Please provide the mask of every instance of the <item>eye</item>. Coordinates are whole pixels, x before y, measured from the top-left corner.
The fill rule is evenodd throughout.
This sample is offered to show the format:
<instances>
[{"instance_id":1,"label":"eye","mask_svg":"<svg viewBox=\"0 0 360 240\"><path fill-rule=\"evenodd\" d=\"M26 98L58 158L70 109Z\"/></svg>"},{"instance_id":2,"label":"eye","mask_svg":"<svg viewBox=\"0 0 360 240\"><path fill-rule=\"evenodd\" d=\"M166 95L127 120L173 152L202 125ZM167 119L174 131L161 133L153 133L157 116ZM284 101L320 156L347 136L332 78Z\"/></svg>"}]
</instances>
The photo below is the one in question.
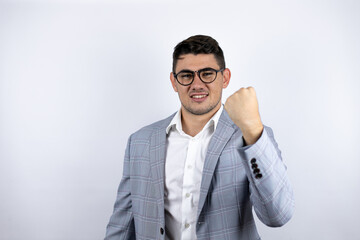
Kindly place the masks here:
<instances>
[{"instance_id":1,"label":"eye","mask_svg":"<svg viewBox=\"0 0 360 240\"><path fill-rule=\"evenodd\" d=\"M206 70L206 71L201 72L201 76L204 78L211 78L215 75L215 71L210 70Z\"/></svg>"},{"instance_id":2,"label":"eye","mask_svg":"<svg viewBox=\"0 0 360 240\"><path fill-rule=\"evenodd\" d=\"M193 78L193 74L191 73L183 72L185 73L179 73L178 77L182 79L183 80L191 80Z\"/></svg>"}]
</instances>

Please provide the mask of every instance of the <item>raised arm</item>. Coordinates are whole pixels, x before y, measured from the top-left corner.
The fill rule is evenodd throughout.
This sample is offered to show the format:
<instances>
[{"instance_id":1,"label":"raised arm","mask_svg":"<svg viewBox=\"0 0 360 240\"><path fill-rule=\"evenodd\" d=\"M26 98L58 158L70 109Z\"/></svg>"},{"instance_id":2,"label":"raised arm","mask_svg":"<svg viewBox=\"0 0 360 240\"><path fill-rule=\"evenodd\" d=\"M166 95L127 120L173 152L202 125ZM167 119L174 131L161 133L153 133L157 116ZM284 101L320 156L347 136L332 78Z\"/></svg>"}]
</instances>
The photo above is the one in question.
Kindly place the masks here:
<instances>
[{"instance_id":1,"label":"raised arm","mask_svg":"<svg viewBox=\"0 0 360 240\"><path fill-rule=\"evenodd\" d=\"M286 167L281 158L281 153L275 140L272 131L269 127L263 126L260 117L256 95L254 88L250 87L248 88L242 88L229 97L225 104L225 108L233 122L239 127L243 134L244 147L239 150L242 157L246 162L245 167L246 172L250 185L250 199L254 207L256 213L260 220L265 224L272 227L278 227L283 225L292 217L294 210L294 195L286 173Z\"/></svg>"}]
</instances>

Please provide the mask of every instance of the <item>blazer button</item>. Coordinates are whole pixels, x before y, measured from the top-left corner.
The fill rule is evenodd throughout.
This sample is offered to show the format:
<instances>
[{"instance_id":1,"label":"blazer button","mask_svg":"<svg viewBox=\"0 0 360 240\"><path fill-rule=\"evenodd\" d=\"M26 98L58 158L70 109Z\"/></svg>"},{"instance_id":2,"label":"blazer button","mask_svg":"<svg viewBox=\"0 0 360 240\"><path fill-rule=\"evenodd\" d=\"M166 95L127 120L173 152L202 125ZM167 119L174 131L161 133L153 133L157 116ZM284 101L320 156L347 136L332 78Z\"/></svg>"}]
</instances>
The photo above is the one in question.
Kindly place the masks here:
<instances>
[{"instance_id":1,"label":"blazer button","mask_svg":"<svg viewBox=\"0 0 360 240\"><path fill-rule=\"evenodd\" d=\"M161 226L160 231L161 235L165 234L164 233L164 230Z\"/></svg>"},{"instance_id":2,"label":"blazer button","mask_svg":"<svg viewBox=\"0 0 360 240\"><path fill-rule=\"evenodd\" d=\"M251 165L252 169L255 169L259 166L255 163L254 163Z\"/></svg>"},{"instance_id":3,"label":"blazer button","mask_svg":"<svg viewBox=\"0 0 360 240\"><path fill-rule=\"evenodd\" d=\"M253 164L256 163L256 159L254 158L252 158L250 162Z\"/></svg>"},{"instance_id":4,"label":"blazer button","mask_svg":"<svg viewBox=\"0 0 360 240\"><path fill-rule=\"evenodd\" d=\"M253 171L254 174L256 174L260 173L260 170L257 168L256 167Z\"/></svg>"},{"instance_id":5,"label":"blazer button","mask_svg":"<svg viewBox=\"0 0 360 240\"><path fill-rule=\"evenodd\" d=\"M258 179L262 178L262 174L258 173L260 174L256 174L255 177L257 179Z\"/></svg>"}]
</instances>

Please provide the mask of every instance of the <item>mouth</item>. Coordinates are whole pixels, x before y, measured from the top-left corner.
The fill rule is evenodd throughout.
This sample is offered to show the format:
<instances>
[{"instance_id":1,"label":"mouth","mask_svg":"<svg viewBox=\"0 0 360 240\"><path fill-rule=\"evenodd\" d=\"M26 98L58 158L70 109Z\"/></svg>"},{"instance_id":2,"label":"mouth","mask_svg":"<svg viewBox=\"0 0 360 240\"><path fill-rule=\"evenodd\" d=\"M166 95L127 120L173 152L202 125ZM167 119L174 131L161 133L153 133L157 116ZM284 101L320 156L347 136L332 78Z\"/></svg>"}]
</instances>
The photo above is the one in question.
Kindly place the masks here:
<instances>
[{"instance_id":1,"label":"mouth","mask_svg":"<svg viewBox=\"0 0 360 240\"><path fill-rule=\"evenodd\" d=\"M192 98L199 99L204 98L208 95L205 94L203 95L194 95L190 97Z\"/></svg>"},{"instance_id":2,"label":"mouth","mask_svg":"<svg viewBox=\"0 0 360 240\"><path fill-rule=\"evenodd\" d=\"M197 102L201 102L205 100L208 96L210 94L204 93L195 93L197 94L190 95L190 97L193 101Z\"/></svg>"}]
</instances>

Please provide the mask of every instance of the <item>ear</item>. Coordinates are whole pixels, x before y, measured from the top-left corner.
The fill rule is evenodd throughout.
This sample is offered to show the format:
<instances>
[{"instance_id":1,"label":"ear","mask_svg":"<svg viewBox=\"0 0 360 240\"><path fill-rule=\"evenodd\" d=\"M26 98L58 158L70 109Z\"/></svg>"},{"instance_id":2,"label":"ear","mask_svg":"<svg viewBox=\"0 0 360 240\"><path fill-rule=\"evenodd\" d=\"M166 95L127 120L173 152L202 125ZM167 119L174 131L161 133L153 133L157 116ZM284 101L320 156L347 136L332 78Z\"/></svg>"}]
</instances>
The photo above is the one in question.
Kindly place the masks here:
<instances>
[{"instance_id":1,"label":"ear","mask_svg":"<svg viewBox=\"0 0 360 240\"><path fill-rule=\"evenodd\" d=\"M223 75L223 88L226 88L229 84L231 76L231 73L229 69L227 67L225 70L224 68Z\"/></svg>"},{"instance_id":2,"label":"ear","mask_svg":"<svg viewBox=\"0 0 360 240\"><path fill-rule=\"evenodd\" d=\"M175 92L178 92L176 84L176 80L173 74L173 72L171 72L170 75L170 80L173 88Z\"/></svg>"}]
</instances>

